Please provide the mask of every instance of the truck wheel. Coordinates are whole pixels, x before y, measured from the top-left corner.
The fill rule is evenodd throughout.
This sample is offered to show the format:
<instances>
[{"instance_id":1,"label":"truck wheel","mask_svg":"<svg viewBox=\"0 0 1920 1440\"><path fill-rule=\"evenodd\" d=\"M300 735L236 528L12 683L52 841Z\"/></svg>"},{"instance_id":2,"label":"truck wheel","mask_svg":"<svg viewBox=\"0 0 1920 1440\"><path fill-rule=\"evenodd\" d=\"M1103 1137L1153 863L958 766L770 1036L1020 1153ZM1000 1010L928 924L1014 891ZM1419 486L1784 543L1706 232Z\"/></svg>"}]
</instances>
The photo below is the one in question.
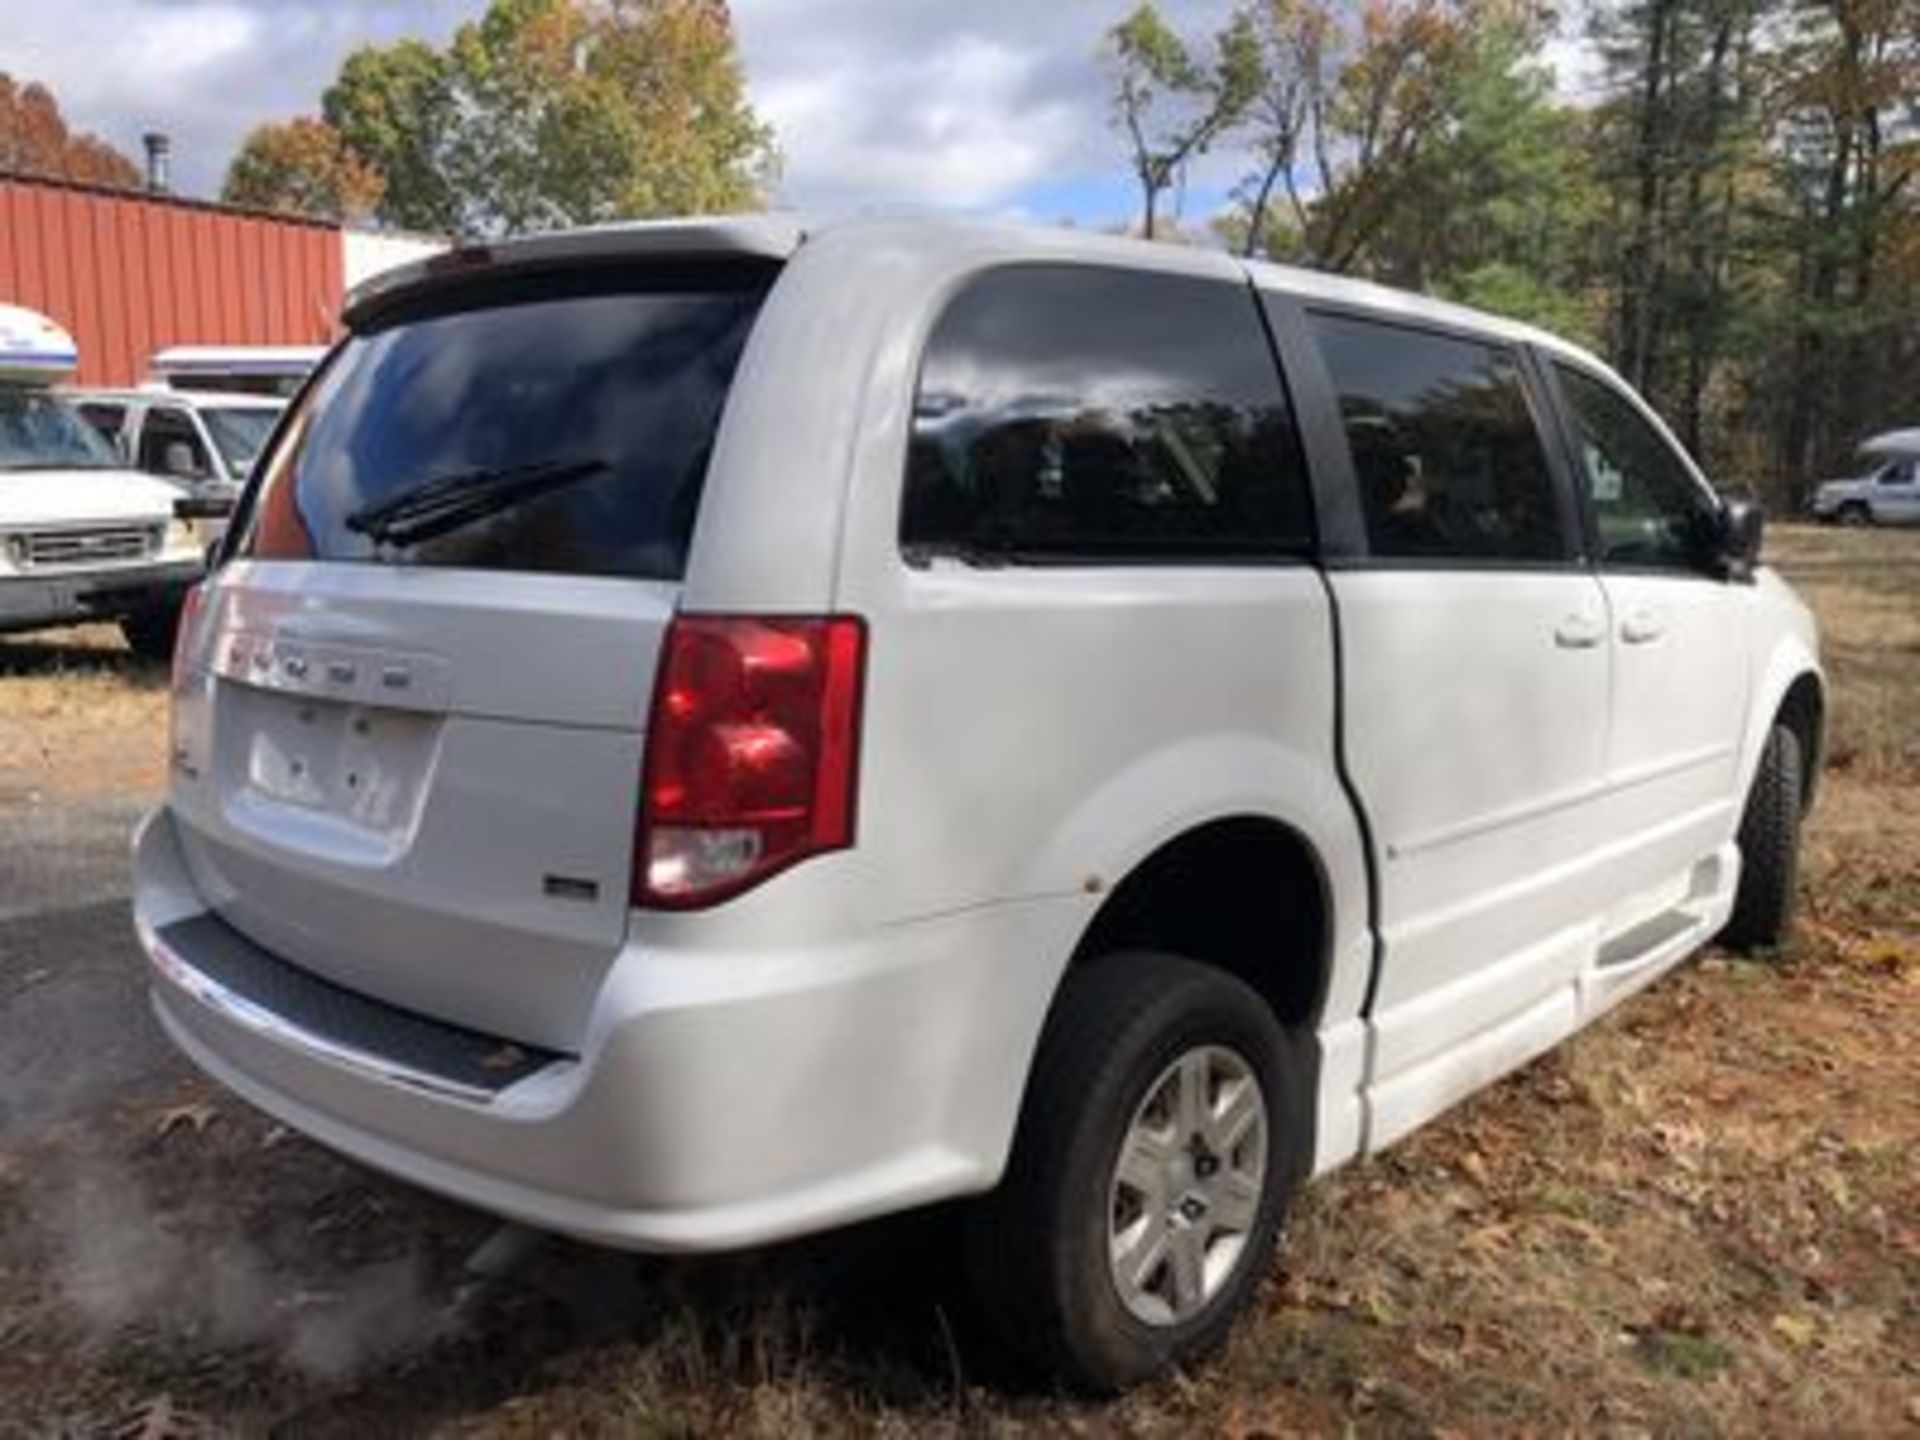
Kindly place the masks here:
<instances>
[{"instance_id":1,"label":"truck wheel","mask_svg":"<svg viewBox=\"0 0 1920 1440\"><path fill-rule=\"evenodd\" d=\"M1260 1282L1302 1156L1297 1047L1258 994L1230 975L1169 954L1125 953L1101 958L1071 970L1045 1026L1004 1182L970 1217L969 1268L980 1306L1017 1352L1077 1389L1109 1394L1218 1347Z\"/></svg>"},{"instance_id":2,"label":"truck wheel","mask_svg":"<svg viewBox=\"0 0 1920 1440\"><path fill-rule=\"evenodd\" d=\"M123 637L130 648L137 656L147 660L166 661L171 659L181 611L177 605L166 605L138 612L122 617L119 624Z\"/></svg>"},{"instance_id":3,"label":"truck wheel","mask_svg":"<svg viewBox=\"0 0 1920 1440\"><path fill-rule=\"evenodd\" d=\"M1837 522L1844 526L1857 527L1870 525L1873 517L1868 506L1863 503L1855 501L1842 504L1836 513Z\"/></svg>"},{"instance_id":4,"label":"truck wheel","mask_svg":"<svg viewBox=\"0 0 1920 1440\"><path fill-rule=\"evenodd\" d=\"M1743 865L1732 914L1720 940L1727 948L1747 952L1778 947L1790 931L1797 890L1797 861L1803 790L1803 757L1799 735L1779 723L1770 730L1737 836Z\"/></svg>"}]
</instances>

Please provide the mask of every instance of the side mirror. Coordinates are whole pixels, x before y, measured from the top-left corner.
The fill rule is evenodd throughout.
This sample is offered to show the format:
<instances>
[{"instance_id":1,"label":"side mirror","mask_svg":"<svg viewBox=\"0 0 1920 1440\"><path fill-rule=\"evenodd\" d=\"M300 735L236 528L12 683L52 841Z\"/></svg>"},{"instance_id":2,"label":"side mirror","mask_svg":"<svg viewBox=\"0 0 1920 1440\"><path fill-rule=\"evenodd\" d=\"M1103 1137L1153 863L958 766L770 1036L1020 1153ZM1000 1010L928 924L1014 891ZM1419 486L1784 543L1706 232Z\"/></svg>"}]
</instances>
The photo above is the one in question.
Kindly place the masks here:
<instances>
[{"instance_id":1,"label":"side mirror","mask_svg":"<svg viewBox=\"0 0 1920 1440\"><path fill-rule=\"evenodd\" d=\"M1758 503L1742 499L1725 499L1720 506L1716 556L1728 579L1745 580L1750 578L1759 562L1764 537L1764 515Z\"/></svg>"},{"instance_id":2,"label":"side mirror","mask_svg":"<svg viewBox=\"0 0 1920 1440\"><path fill-rule=\"evenodd\" d=\"M173 503L173 512L176 519L184 521L225 519L230 516L235 506L235 498L230 495L197 492L177 497Z\"/></svg>"},{"instance_id":3,"label":"side mirror","mask_svg":"<svg viewBox=\"0 0 1920 1440\"><path fill-rule=\"evenodd\" d=\"M177 440L166 443L162 452L162 471L167 475L188 478L197 478L203 472L195 460L192 448L187 442Z\"/></svg>"}]
</instances>

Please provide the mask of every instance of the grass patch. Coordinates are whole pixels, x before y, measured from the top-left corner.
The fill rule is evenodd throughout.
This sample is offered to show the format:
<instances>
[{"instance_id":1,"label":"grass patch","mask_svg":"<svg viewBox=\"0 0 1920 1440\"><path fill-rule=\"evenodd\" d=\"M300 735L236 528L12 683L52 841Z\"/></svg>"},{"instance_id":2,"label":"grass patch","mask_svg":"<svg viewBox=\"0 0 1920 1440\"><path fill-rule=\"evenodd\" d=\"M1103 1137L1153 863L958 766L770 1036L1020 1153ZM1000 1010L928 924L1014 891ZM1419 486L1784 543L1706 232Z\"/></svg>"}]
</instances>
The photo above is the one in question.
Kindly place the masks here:
<instances>
[{"instance_id":1,"label":"grass patch","mask_svg":"<svg viewBox=\"0 0 1920 1440\"><path fill-rule=\"evenodd\" d=\"M1651 1369L1689 1381L1708 1380L1731 1366L1733 1357L1723 1346L1706 1337L1682 1332L1652 1331L1639 1336L1638 1343L1641 1356Z\"/></svg>"}]
</instances>

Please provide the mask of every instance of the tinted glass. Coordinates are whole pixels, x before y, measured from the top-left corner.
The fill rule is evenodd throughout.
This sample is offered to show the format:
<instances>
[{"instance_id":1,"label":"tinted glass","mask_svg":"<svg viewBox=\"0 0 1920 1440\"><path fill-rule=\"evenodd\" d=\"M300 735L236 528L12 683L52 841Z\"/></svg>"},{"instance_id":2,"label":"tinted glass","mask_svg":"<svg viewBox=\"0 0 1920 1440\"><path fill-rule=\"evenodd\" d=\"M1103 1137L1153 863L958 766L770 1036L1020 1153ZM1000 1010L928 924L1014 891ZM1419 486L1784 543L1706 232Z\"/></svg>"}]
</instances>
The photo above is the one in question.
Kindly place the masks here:
<instances>
[{"instance_id":1,"label":"tinted glass","mask_svg":"<svg viewBox=\"0 0 1920 1440\"><path fill-rule=\"evenodd\" d=\"M120 464L114 449L65 402L44 391L15 386L0 386L0 470L17 471L69 468L114 468Z\"/></svg>"},{"instance_id":2,"label":"tinted glass","mask_svg":"<svg viewBox=\"0 0 1920 1440\"><path fill-rule=\"evenodd\" d=\"M1543 444L1527 400L1515 355L1503 347L1372 321L1317 315L1310 322L1336 389L1359 488L1370 554L1383 557L1535 562L1562 559L1569 552Z\"/></svg>"},{"instance_id":3,"label":"tinted glass","mask_svg":"<svg viewBox=\"0 0 1920 1440\"><path fill-rule=\"evenodd\" d=\"M1590 496L1602 561L1619 565L1693 569L1701 567L1704 539L1715 502L1693 477L1673 447L1651 426L1633 405L1609 385L1576 369L1555 365L1574 429L1582 480Z\"/></svg>"},{"instance_id":4,"label":"tinted glass","mask_svg":"<svg viewBox=\"0 0 1920 1440\"><path fill-rule=\"evenodd\" d=\"M254 460L270 435L279 415L278 410L257 408L215 407L201 409L201 415L233 478L244 479Z\"/></svg>"},{"instance_id":5,"label":"tinted glass","mask_svg":"<svg viewBox=\"0 0 1920 1440\"><path fill-rule=\"evenodd\" d=\"M919 383L904 496L902 540L909 553L943 549L978 556L1068 559L1201 558L1302 553L1311 546L1311 513L1292 421L1252 295L1243 287L1219 282L1060 265L997 270L973 282L949 306L928 342Z\"/></svg>"},{"instance_id":6,"label":"tinted glass","mask_svg":"<svg viewBox=\"0 0 1920 1440\"><path fill-rule=\"evenodd\" d=\"M94 402L88 402L77 405L78 414L110 444L117 447L125 416L124 406Z\"/></svg>"},{"instance_id":7,"label":"tinted glass","mask_svg":"<svg viewBox=\"0 0 1920 1440\"><path fill-rule=\"evenodd\" d=\"M212 467L200 436L188 416L180 410L155 408L148 411L141 428L138 462L141 469L158 474L178 473L205 476L212 473ZM169 447L184 445L191 469L175 471L167 464Z\"/></svg>"},{"instance_id":8,"label":"tinted glass","mask_svg":"<svg viewBox=\"0 0 1920 1440\"><path fill-rule=\"evenodd\" d=\"M688 273L606 274L496 281L487 288L385 316L341 347L264 463L240 552L262 556L655 578L681 575L711 448L736 364L772 276L756 265ZM367 517L437 484L441 520L465 504L455 523L370 531ZM508 477L543 473L561 477L476 506L477 491Z\"/></svg>"}]
</instances>

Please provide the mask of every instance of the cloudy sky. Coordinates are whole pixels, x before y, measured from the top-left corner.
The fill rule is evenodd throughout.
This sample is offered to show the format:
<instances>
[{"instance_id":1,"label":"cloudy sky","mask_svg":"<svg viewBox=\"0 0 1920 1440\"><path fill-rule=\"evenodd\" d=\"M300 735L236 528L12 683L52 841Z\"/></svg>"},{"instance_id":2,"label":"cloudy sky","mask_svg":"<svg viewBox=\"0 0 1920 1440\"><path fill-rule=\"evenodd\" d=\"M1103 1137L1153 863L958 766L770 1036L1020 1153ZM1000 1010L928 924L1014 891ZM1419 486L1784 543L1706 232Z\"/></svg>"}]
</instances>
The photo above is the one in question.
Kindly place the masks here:
<instances>
[{"instance_id":1,"label":"cloudy sky","mask_svg":"<svg viewBox=\"0 0 1920 1440\"><path fill-rule=\"evenodd\" d=\"M1105 82L1096 57L1101 34L1128 5L1125 0L732 0L753 102L776 129L785 164L779 203L814 213L924 205L1096 224L1126 218L1133 204L1118 139L1108 130ZM199 196L216 193L227 161L251 125L316 108L319 94L352 47L414 35L442 44L485 0L0 0L0 70L49 84L76 127L96 130L137 158L141 131L158 127L175 136L175 187ZM1243 158L1223 153L1195 173L1188 213L1208 214L1243 165ZM1223 16L1227 0L1163 0L1162 11L1196 35Z\"/></svg>"}]
</instances>

